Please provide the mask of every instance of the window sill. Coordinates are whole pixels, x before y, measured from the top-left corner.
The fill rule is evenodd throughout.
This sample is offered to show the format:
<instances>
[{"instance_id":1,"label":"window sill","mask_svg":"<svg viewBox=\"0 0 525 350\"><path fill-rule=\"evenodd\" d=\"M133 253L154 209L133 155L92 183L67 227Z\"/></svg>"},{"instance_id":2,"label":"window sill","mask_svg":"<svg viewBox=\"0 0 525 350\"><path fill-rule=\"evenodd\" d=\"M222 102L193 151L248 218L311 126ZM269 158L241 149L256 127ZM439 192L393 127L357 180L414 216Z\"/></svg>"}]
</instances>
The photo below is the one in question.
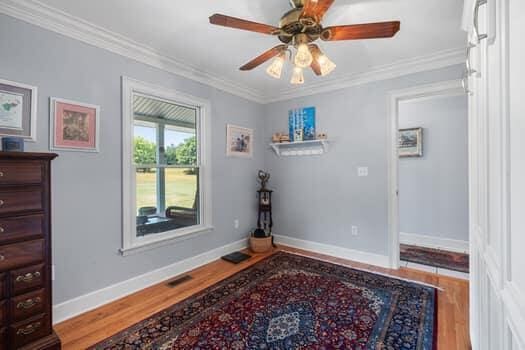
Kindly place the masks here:
<instances>
[{"instance_id":1,"label":"window sill","mask_svg":"<svg viewBox=\"0 0 525 350\"><path fill-rule=\"evenodd\" d=\"M181 242L213 231L213 226L200 226L179 233L175 235L171 235L168 237L161 237L157 239L150 239L142 241L141 239L138 240L126 247L119 249L119 251L122 256L126 256L135 254L161 247Z\"/></svg>"}]
</instances>

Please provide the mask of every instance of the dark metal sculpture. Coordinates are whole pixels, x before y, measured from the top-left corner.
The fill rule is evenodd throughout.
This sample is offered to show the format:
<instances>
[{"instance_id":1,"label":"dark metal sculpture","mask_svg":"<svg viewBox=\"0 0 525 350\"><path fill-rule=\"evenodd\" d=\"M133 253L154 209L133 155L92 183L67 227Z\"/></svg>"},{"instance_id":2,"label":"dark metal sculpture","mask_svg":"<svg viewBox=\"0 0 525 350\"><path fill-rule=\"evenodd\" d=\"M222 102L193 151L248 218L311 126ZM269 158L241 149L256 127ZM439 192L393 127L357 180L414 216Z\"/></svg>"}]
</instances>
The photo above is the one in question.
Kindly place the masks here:
<instances>
[{"instance_id":1,"label":"dark metal sculpture","mask_svg":"<svg viewBox=\"0 0 525 350\"><path fill-rule=\"evenodd\" d=\"M266 190L266 185L270 178L270 174L262 170L259 170L258 175L259 180L261 184L261 189L259 190Z\"/></svg>"}]
</instances>

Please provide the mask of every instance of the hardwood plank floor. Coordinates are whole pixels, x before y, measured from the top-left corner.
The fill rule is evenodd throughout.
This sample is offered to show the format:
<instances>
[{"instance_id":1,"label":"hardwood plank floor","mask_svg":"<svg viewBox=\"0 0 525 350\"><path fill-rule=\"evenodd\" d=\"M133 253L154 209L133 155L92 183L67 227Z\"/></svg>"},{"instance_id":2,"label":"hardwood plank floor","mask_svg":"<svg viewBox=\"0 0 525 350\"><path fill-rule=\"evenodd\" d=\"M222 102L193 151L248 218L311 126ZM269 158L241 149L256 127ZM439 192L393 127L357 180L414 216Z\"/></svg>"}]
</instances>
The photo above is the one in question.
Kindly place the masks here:
<instances>
[{"instance_id":1,"label":"hardwood plank floor","mask_svg":"<svg viewBox=\"0 0 525 350\"><path fill-rule=\"evenodd\" d=\"M61 339L64 350L75 349L84 349L150 316L235 273L259 261L272 253L252 254L253 258L237 265L218 260L189 272L193 279L173 288L163 283L158 284L58 324L54 327ZM468 281L406 268L394 270L363 264L284 246L281 245L273 251L281 250L293 252L337 263L428 283L435 285L443 289L438 294L438 349L449 350L465 350L470 348L468 317Z\"/></svg>"}]
</instances>

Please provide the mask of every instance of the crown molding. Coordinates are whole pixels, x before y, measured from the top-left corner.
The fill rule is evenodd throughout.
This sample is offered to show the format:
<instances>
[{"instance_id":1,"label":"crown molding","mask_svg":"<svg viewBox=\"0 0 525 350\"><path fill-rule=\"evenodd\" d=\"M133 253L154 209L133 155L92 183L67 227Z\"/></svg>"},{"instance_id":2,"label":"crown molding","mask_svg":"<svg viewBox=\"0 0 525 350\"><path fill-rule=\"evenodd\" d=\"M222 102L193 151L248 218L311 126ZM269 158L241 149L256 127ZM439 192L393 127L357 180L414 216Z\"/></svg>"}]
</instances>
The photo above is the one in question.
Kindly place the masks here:
<instances>
[{"instance_id":1,"label":"crown molding","mask_svg":"<svg viewBox=\"0 0 525 350\"><path fill-rule=\"evenodd\" d=\"M279 91L278 96L270 95L265 96L264 101L268 103L276 102L301 97L338 90L377 81L386 80L416 73L433 70L464 63L465 61L465 49L455 49L442 51L432 54L394 62L390 64L372 68L366 72L349 75L344 77L329 79L325 79L317 83L310 83L299 88L293 88Z\"/></svg>"},{"instance_id":2,"label":"crown molding","mask_svg":"<svg viewBox=\"0 0 525 350\"><path fill-rule=\"evenodd\" d=\"M316 83L309 83L299 88L295 87L272 91L271 95L265 93L264 89L255 89L207 72L163 54L155 49L132 40L120 34L113 32L82 19L71 15L63 11L44 4L37 0L0 0L0 13L7 15L54 32L109 51L142 63L198 82L255 102L263 104L328 92L377 81L390 79L410 74L442 68L462 63L465 58L464 49L446 50L430 55L394 62L390 64L372 68L366 72L354 74L343 77L323 80Z\"/></svg>"},{"instance_id":3,"label":"crown molding","mask_svg":"<svg viewBox=\"0 0 525 350\"><path fill-rule=\"evenodd\" d=\"M154 49L130 39L124 36L101 27L35 0L0 0L0 13L4 14L91 45L120 55L148 65L213 87L258 103L265 103L260 97L261 93L254 89L217 76L162 54Z\"/></svg>"}]
</instances>

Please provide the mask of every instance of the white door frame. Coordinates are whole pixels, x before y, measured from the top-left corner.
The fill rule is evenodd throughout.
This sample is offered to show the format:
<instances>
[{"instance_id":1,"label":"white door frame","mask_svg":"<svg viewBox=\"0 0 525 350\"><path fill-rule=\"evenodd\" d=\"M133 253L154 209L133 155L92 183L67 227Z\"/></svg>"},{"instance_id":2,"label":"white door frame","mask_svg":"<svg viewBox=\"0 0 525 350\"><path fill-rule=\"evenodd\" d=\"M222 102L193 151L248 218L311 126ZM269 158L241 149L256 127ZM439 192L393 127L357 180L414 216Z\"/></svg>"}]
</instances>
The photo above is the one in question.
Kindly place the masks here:
<instances>
[{"instance_id":1,"label":"white door frame","mask_svg":"<svg viewBox=\"0 0 525 350\"><path fill-rule=\"evenodd\" d=\"M465 94L461 80L454 80L450 81L445 81L427 85L418 86L407 89L391 91L388 95L388 103L389 109L387 126L388 172L388 216L389 258L391 268L398 269L400 260L399 257L399 200L398 195L399 183L397 143L398 143L398 135L399 103L403 101L426 99L438 97L456 96Z\"/></svg>"}]
</instances>

